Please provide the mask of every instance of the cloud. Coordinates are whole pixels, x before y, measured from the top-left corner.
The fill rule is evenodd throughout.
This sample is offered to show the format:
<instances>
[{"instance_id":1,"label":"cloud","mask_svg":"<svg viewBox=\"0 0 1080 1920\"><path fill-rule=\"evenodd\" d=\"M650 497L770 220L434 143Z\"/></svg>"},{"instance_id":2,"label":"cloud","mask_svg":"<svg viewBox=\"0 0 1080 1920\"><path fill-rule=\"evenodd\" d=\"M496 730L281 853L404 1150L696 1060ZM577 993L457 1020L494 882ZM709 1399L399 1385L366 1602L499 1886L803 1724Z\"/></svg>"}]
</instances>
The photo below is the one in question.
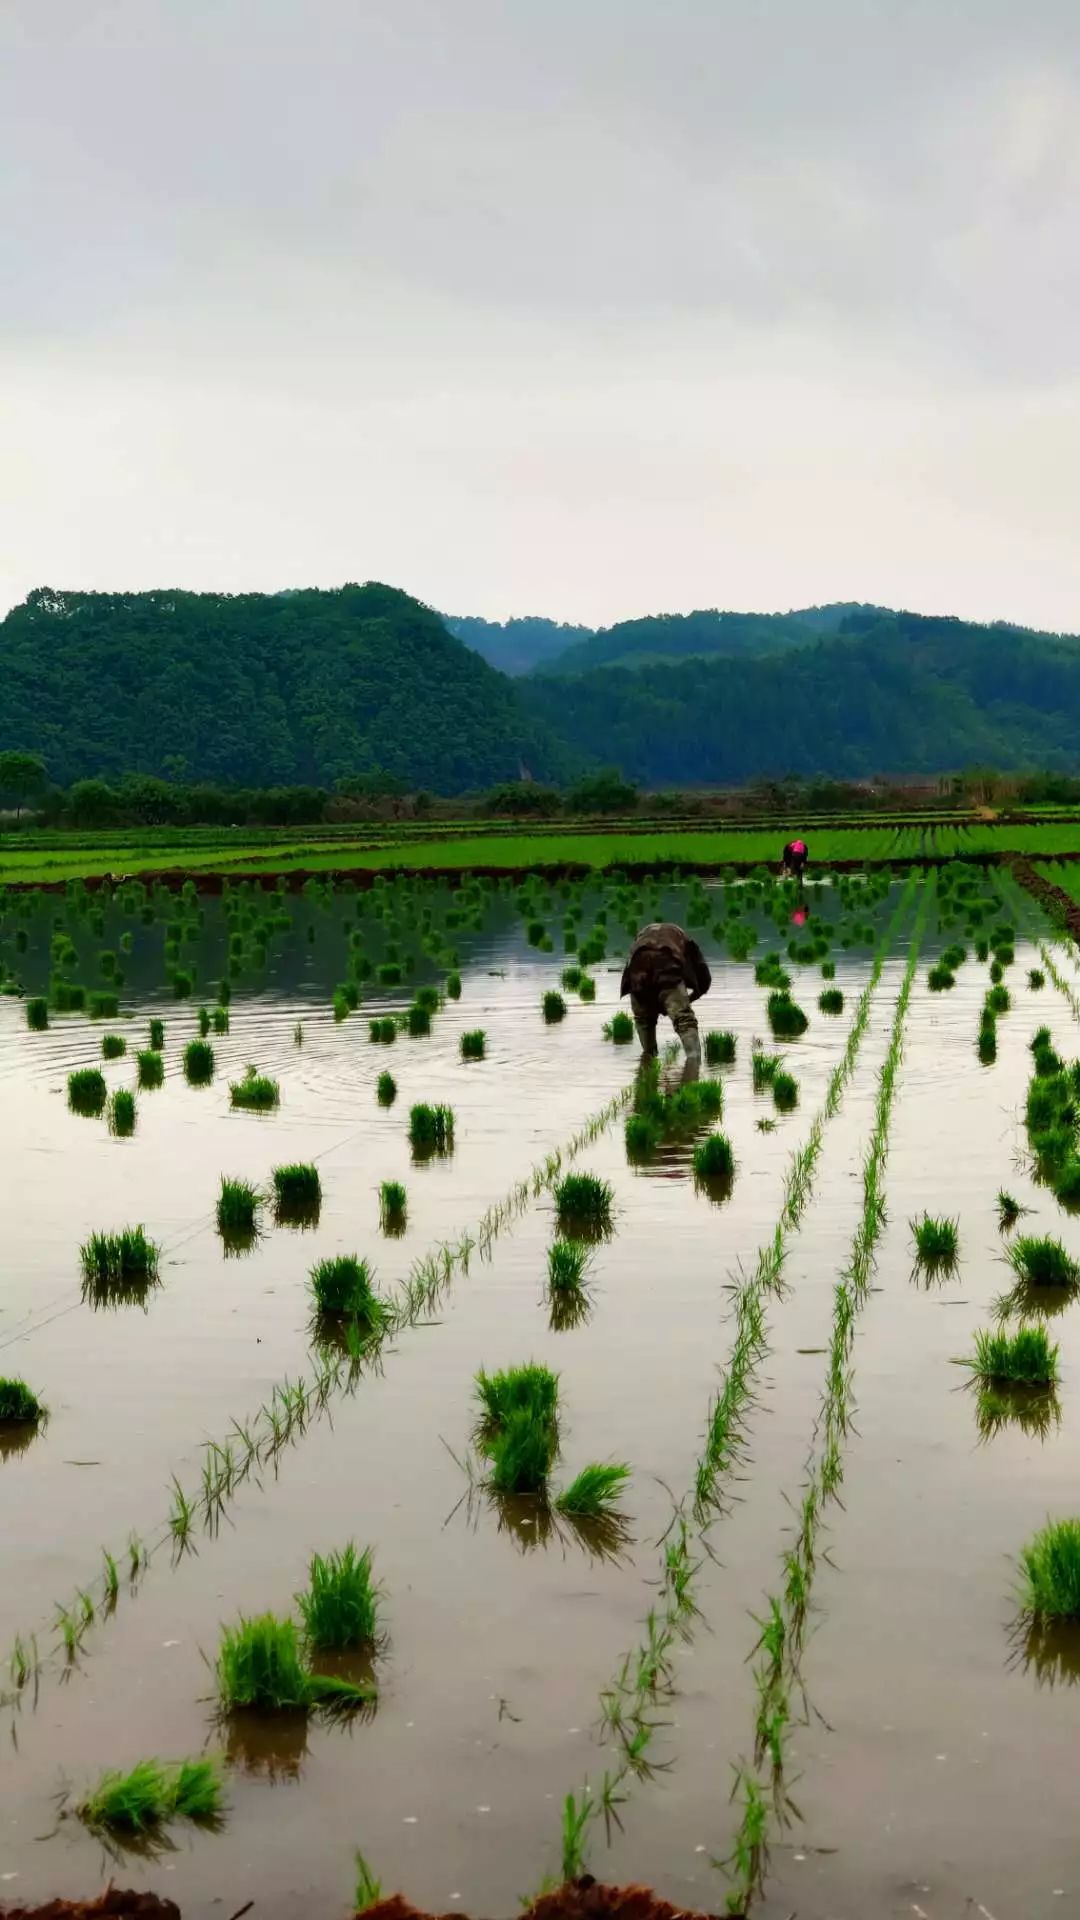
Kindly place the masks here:
<instances>
[{"instance_id":1,"label":"cloud","mask_svg":"<svg viewBox=\"0 0 1080 1920\"><path fill-rule=\"evenodd\" d=\"M14 600L32 585L250 587L382 576L458 612L542 611L595 620L697 604L783 606L836 595L1080 626L1075 560L1079 264L1074 234L1080 171L1080 21L1071 4L897 0L648 0L393 0L184 0L8 0L3 88L5 296L0 308L0 360L8 402L0 451L0 594Z\"/></svg>"}]
</instances>

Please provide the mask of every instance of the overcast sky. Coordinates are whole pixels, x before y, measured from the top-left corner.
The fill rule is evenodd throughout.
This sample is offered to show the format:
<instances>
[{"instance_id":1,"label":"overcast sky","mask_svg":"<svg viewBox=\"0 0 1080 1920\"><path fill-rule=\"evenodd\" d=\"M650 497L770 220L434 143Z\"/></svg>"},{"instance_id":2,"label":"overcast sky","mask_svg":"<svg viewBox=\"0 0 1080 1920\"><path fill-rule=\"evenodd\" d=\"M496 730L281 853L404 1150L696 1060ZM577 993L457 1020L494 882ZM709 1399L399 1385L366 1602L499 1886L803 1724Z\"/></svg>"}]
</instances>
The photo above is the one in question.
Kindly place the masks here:
<instances>
[{"instance_id":1,"label":"overcast sky","mask_svg":"<svg viewBox=\"0 0 1080 1920\"><path fill-rule=\"evenodd\" d=\"M360 0L0 0L0 609L33 587L259 589L381 578L459 614L543 613L592 623L696 605L770 609L848 597L1080 631L1080 6L1072 0Z\"/></svg>"}]
</instances>

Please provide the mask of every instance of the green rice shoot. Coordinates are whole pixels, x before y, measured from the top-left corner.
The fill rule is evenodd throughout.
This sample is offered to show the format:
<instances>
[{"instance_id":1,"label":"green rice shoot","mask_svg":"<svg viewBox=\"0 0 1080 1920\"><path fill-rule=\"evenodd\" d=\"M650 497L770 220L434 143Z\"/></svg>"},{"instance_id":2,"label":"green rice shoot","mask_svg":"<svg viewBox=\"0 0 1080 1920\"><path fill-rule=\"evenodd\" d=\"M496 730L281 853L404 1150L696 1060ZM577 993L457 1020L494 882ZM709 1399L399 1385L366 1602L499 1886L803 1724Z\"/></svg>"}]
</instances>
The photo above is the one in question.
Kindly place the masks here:
<instances>
[{"instance_id":1,"label":"green rice shoot","mask_svg":"<svg viewBox=\"0 0 1080 1920\"><path fill-rule=\"evenodd\" d=\"M1022 1326L1012 1337L1002 1329L975 1331L975 1356L965 1362L977 1379L987 1385L1006 1383L1029 1386L1054 1386L1058 1380L1058 1346L1051 1344L1042 1326Z\"/></svg>"},{"instance_id":2,"label":"green rice shoot","mask_svg":"<svg viewBox=\"0 0 1080 1920\"><path fill-rule=\"evenodd\" d=\"M609 1516L617 1511L619 1499L630 1477L630 1467L624 1464L590 1464L583 1468L556 1498L554 1504L559 1511L572 1516L586 1518L600 1518Z\"/></svg>"},{"instance_id":3,"label":"green rice shoot","mask_svg":"<svg viewBox=\"0 0 1080 1920\"><path fill-rule=\"evenodd\" d=\"M1065 1620L1080 1620L1080 1519L1050 1521L1021 1552L1021 1567L1023 1578L1022 1603L1026 1610L1037 1617Z\"/></svg>"},{"instance_id":4,"label":"green rice shoot","mask_svg":"<svg viewBox=\"0 0 1080 1920\"><path fill-rule=\"evenodd\" d=\"M959 1246L958 1221L945 1217L936 1217L925 1214L919 1219L913 1219L910 1224L917 1260L923 1266L929 1268L955 1265L958 1256Z\"/></svg>"},{"instance_id":5,"label":"green rice shoot","mask_svg":"<svg viewBox=\"0 0 1080 1920\"><path fill-rule=\"evenodd\" d=\"M267 1111L278 1107L280 1099L279 1082L259 1073L253 1064L249 1064L242 1081L230 1083L230 1097L232 1106L248 1110Z\"/></svg>"},{"instance_id":6,"label":"green rice shoot","mask_svg":"<svg viewBox=\"0 0 1080 1920\"><path fill-rule=\"evenodd\" d=\"M295 1596L308 1645L323 1651L374 1651L378 1642L379 1589L372 1576L372 1550L358 1551L351 1542L342 1549L325 1556L315 1553L310 1561L308 1590Z\"/></svg>"}]
</instances>

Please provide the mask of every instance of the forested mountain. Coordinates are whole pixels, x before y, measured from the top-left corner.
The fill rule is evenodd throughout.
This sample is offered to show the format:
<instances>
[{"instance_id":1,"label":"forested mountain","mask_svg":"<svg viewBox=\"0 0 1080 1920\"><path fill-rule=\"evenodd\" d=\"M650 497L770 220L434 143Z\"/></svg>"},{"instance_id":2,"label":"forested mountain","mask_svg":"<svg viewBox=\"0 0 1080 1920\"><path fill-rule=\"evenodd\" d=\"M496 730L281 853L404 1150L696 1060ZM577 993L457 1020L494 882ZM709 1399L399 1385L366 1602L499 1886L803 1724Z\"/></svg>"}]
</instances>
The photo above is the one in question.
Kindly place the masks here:
<instances>
[{"instance_id":1,"label":"forested mountain","mask_svg":"<svg viewBox=\"0 0 1080 1920\"><path fill-rule=\"evenodd\" d=\"M563 653L568 647L591 636L594 630L587 626L555 622L545 618L530 616L514 617L504 622L496 622L477 617L443 615L444 621L449 631L503 672L513 675L525 674L538 665Z\"/></svg>"},{"instance_id":2,"label":"forested mountain","mask_svg":"<svg viewBox=\"0 0 1080 1920\"><path fill-rule=\"evenodd\" d=\"M628 777L651 784L732 783L785 772L856 777L879 773L930 773L980 763L1008 767L1080 767L1080 641L1013 628L866 610L845 616L838 636L764 657L716 660L696 658L564 676L534 676L522 686L531 711L583 754L598 749Z\"/></svg>"},{"instance_id":3,"label":"forested mountain","mask_svg":"<svg viewBox=\"0 0 1080 1920\"><path fill-rule=\"evenodd\" d=\"M981 764L1070 771L1080 768L1080 642L1073 638L848 605L782 616L706 614L623 624L649 636L651 652L633 654L634 662L508 679L448 631L438 615L397 589L371 584L273 595L34 593L0 625L0 746L41 754L53 782L134 772L246 786L320 785L386 774L408 785L454 795L522 777L557 784L606 765L647 786L725 784L788 773L845 777L931 773ZM695 651L695 621L724 634L725 655ZM666 657L656 639L676 635Z\"/></svg>"},{"instance_id":4,"label":"forested mountain","mask_svg":"<svg viewBox=\"0 0 1080 1920\"><path fill-rule=\"evenodd\" d=\"M380 771L439 792L453 793L519 777L524 768L539 780L565 778L577 765L520 706L514 685L448 632L439 616L396 588L373 583L328 591L225 595L171 591L125 594L36 591L0 623L0 746L13 744L43 754L54 781L133 770L184 779L205 779L263 786L302 781L330 785L338 778Z\"/></svg>"}]
</instances>

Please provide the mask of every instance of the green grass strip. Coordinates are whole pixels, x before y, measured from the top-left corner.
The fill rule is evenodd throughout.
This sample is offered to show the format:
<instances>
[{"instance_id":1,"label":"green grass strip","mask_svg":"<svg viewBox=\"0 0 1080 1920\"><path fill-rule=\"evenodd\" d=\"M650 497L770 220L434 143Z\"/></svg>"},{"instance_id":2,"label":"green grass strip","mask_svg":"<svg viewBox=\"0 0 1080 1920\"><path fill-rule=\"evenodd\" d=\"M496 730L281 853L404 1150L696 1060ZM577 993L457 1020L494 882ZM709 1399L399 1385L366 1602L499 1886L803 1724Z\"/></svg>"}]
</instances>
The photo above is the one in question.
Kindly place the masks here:
<instances>
[{"instance_id":1,"label":"green grass strip","mask_svg":"<svg viewBox=\"0 0 1080 1920\"><path fill-rule=\"evenodd\" d=\"M897 1076L902 1058L903 1033L927 919L937 886L933 879L924 892L911 940L906 968L895 1008L887 1053L879 1074L874 1123L862 1170L863 1203L846 1270L836 1286L826 1379L805 1472L795 1540L783 1555L783 1587L768 1596L766 1615L756 1621L760 1635L753 1651L756 1697L754 1764L738 1763L733 1796L743 1809L732 1847L721 1867L728 1873L727 1910L743 1914L763 1888L771 1827L785 1825L792 1811L785 1784L787 1740L817 1560L817 1538L826 1504L838 1498L843 1479L843 1455L854 1412L853 1352L856 1316L866 1301L874 1271L878 1242L885 1223L884 1181Z\"/></svg>"},{"instance_id":2,"label":"green grass strip","mask_svg":"<svg viewBox=\"0 0 1080 1920\"><path fill-rule=\"evenodd\" d=\"M678 1643L690 1639L697 1614L695 1586L711 1525L724 1511L723 1490L745 1451L747 1417L753 1399L759 1367L768 1348L766 1318L768 1303L782 1293L784 1266L791 1238L800 1227L812 1194L826 1123L836 1114L855 1066L886 957L921 882L912 876L877 947L868 979L859 997L842 1054L829 1079L826 1094L803 1145L791 1155L785 1180L783 1203L773 1236L760 1247L753 1270L734 1287L734 1337L724 1384L709 1409L704 1442L687 1495L677 1508L662 1546L657 1599L646 1615L642 1640L625 1654L611 1683L600 1695L601 1735L614 1743L618 1756L594 1790L587 1775L579 1793L569 1792L561 1803L561 1878L570 1881L585 1872L589 1844L596 1821L603 1820L609 1845L632 1781L647 1781L655 1769L651 1746L659 1727L657 1704L673 1691L673 1662Z\"/></svg>"}]
</instances>

